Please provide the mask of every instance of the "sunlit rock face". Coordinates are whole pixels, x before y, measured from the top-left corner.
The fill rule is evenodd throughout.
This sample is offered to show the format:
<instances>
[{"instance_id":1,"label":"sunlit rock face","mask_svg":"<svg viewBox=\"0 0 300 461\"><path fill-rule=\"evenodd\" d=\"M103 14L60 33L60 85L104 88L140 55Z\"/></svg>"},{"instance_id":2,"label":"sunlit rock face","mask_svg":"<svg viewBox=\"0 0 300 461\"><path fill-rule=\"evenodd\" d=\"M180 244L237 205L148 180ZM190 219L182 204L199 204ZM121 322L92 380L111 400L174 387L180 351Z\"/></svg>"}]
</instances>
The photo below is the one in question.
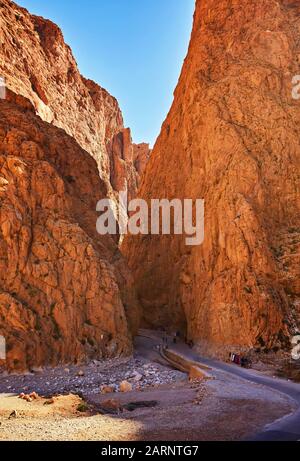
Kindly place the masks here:
<instances>
[{"instance_id":1,"label":"sunlit rock face","mask_svg":"<svg viewBox=\"0 0 300 461\"><path fill-rule=\"evenodd\" d=\"M0 76L5 78L7 87L16 94L24 96L30 100L36 112L43 120L63 129L77 141L79 145L93 156L97 163L101 178L105 181L109 196L114 198L119 189L115 189L120 183L131 196L136 193L142 171L137 171L133 159L116 158L117 154L112 147L114 138L124 132L123 118L117 100L104 89L94 82L83 77L80 73L70 47L65 44L62 32L55 24L48 20L30 14L24 9L9 0L2 0L0 4L1 37L0 58ZM118 166L115 178L112 167L117 161ZM144 152L146 160L149 155L149 146ZM134 149L129 132L128 141L132 149ZM146 161L139 164L145 166Z\"/></svg>"},{"instance_id":2,"label":"sunlit rock face","mask_svg":"<svg viewBox=\"0 0 300 461\"><path fill-rule=\"evenodd\" d=\"M143 311L143 324L155 327L165 326L172 330L180 328L187 332L187 336L209 351L223 353L231 348L270 348L286 344L289 332L296 329L297 316L299 312L299 278L300 230L299 226L300 130L300 101L292 99L292 79L295 74L300 74L300 4L294 1L255 0L251 1L230 0L197 0L193 30L188 53L175 94L174 102L152 153L139 194L144 198L205 198L205 240L201 246L187 247L183 237L165 236L130 237L125 240L124 249L134 276Z\"/></svg>"},{"instance_id":3,"label":"sunlit rock face","mask_svg":"<svg viewBox=\"0 0 300 461\"><path fill-rule=\"evenodd\" d=\"M61 129L44 122L36 115L29 101L9 93L6 100L0 101L0 335L5 336L7 347L6 367L11 371L29 369L34 366L83 361L87 359L118 356L131 353L132 333L136 332L138 317L137 305L127 266L110 236L102 237L96 233L96 201L106 195L106 185L100 178L95 160Z\"/></svg>"},{"instance_id":4,"label":"sunlit rock face","mask_svg":"<svg viewBox=\"0 0 300 461\"><path fill-rule=\"evenodd\" d=\"M142 175L150 158L151 151L149 145L145 143L139 144L135 144L132 142L131 131L129 128L124 128L114 135L111 141L108 145L109 156L110 160L110 182L114 191L127 192L128 198L130 200L135 199Z\"/></svg>"},{"instance_id":5,"label":"sunlit rock face","mask_svg":"<svg viewBox=\"0 0 300 461\"><path fill-rule=\"evenodd\" d=\"M116 198L119 187L133 197L149 155L149 146L142 144L140 148L132 143L130 131L124 129L122 115L116 99L95 83L81 76L71 51L65 43L60 29L50 21L29 14L26 10L7 0L0 0L1 37L0 58L0 76L5 79L6 95L0 103L0 335L5 336L7 347L6 367L10 370L21 370L36 366L88 360L92 358L113 357L131 353L132 339L138 328L138 306L128 268L113 239L96 234L96 203L102 198ZM113 142L118 136L122 138L122 147L119 151Z\"/></svg>"}]
</instances>

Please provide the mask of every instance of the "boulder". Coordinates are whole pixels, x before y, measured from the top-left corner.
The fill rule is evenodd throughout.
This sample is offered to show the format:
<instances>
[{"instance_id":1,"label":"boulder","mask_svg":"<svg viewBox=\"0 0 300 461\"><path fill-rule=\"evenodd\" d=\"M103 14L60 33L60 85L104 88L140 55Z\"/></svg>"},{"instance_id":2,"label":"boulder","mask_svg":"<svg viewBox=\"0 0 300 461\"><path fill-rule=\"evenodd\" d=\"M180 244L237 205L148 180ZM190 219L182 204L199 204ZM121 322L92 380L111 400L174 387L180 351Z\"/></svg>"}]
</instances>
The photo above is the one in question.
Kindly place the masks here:
<instances>
[{"instance_id":1,"label":"boulder","mask_svg":"<svg viewBox=\"0 0 300 461\"><path fill-rule=\"evenodd\" d=\"M132 384L127 381L122 381L119 386L120 392L125 393L130 392L134 389L133 388Z\"/></svg>"},{"instance_id":2,"label":"boulder","mask_svg":"<svg viewBox=\"0 0 300 461\"><path fill-rule=\"evenodd\" d=\"M105 386L101 386L100 390L101 394L109 394L114 393L115 389L113 386L103 385Z\"/></svg>"},{"instance_id":3,"label":"boulder","mask_svg":"<svg viewBox=\"0 0 300 461\"><path fill-rule=\"evenodd\" d=\"M115 399L111 399L101 402L101 407L104 411L109 412L117 412L121 411L122 407L119 400Z\"/></svg>"}]
</instances>

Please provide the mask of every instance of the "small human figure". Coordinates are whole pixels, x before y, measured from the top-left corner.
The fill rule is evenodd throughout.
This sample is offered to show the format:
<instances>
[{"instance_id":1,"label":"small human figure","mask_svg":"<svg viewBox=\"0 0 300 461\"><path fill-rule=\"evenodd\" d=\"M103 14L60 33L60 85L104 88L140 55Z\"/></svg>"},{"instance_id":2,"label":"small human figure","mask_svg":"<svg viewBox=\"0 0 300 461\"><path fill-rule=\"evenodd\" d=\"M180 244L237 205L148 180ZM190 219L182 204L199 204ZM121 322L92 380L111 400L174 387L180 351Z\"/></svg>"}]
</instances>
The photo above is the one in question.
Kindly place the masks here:
<instances>
[{"instance_id":1,"label":"small human figure","mask_svg":"<svg viewBox=\"0 0 300 461\"><path fill-rule=\"evenodd\" d=\"M163 337L163 348L166 348L167 350L168 346L168 336L166 331L164 328Z\"/></svg>"}]
</instances>

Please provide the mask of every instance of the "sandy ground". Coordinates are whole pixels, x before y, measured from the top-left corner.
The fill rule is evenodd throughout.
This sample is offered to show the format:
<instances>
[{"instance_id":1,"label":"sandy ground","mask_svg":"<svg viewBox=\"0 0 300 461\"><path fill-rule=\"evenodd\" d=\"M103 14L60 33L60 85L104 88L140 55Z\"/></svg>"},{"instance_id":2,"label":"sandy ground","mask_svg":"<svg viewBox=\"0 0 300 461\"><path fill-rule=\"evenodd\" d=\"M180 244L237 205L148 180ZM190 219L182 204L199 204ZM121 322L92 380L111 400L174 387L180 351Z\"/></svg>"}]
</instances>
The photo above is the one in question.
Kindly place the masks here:
<instances>
[{"instance_id":1,"label":"sandy ground","mask_svg":"<svg viewBox=\"0 0 300 461\"><path fill-rule=\"evenodd\" d=\"M246 380L229 372L215 368L210 372L214 379L189 383L187 374L171 369L161 358L156 350L157 338L140 338L136 342L136 351L134 357L90 364L83 367L73 366L39 370L24 375L6 376L0 374L0 440L29 441L191 441L241 440L259 432L268 424L294 411L297 407L296 402L287 396L269 388ZM27 402L18 398L18 394L22 392L29 393L34 391L43 396L31 402ZM122 379L130 380L134 389L130 392L120 394L118 384ZM100 393L100 385L113 385L115 392L104 395ZM143 403L143 406L129 411L127 404ZM114 414L107 414L107 401L114 409ZM55 396L53 404L45 404L50 396ZM141 375L137 382L133 376L137 372ZM147 403L151 402L151 407L146 407Z\"/></svg>"},{"instance_id":2,"label":"sandy ground","mask_svg":"<svg viewBox=\"0 0 300 461\"><path fill-rule=\"evenodd\" d=\"M0 440L48 440L52 441L59 440L83 441L94 440L99 441L164 440L174 441L181 440L239 440L262 429L265 425L292 411L294 407L293 401L283 395L260 386L232 376L227 373L214 371L215 379L201 383L190 383L182 380L171 385L164 385L124 394L117 393L106 395L85 392L82 397L89 405L89 410L82 414L76 409L84 401L76 395L56 396L53 404L45 405L47 399L41 398L28 403L14 395L0 394ZM141 408L131 412L126 410L115 415L99 414L103 401L114 398L121 406L127 403L145 401L157 401L157 406L153 408ZM16 415L9 416L15 411Z\"/></svg>"}]
</instances>

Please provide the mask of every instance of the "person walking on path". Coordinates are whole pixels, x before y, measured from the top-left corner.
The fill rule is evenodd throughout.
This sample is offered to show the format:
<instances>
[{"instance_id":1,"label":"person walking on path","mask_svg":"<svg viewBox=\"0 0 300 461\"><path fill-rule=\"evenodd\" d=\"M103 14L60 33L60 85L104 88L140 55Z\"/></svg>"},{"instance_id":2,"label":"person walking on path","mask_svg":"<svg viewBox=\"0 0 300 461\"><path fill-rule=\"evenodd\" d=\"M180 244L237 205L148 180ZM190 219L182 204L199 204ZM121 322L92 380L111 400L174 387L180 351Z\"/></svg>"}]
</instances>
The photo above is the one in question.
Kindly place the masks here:
<instances>
[{"instance_id":1,"label":"person walking on path","mask_svg":"<svg viewBox=\"0 0 300 461\"><path fill-rule=\"evenodd\" d=\"M168 347L168 336L166 331L164 328L163 335L163 339L162 344L163 348L167 349Z\"/></svg>"}]
</instances>

